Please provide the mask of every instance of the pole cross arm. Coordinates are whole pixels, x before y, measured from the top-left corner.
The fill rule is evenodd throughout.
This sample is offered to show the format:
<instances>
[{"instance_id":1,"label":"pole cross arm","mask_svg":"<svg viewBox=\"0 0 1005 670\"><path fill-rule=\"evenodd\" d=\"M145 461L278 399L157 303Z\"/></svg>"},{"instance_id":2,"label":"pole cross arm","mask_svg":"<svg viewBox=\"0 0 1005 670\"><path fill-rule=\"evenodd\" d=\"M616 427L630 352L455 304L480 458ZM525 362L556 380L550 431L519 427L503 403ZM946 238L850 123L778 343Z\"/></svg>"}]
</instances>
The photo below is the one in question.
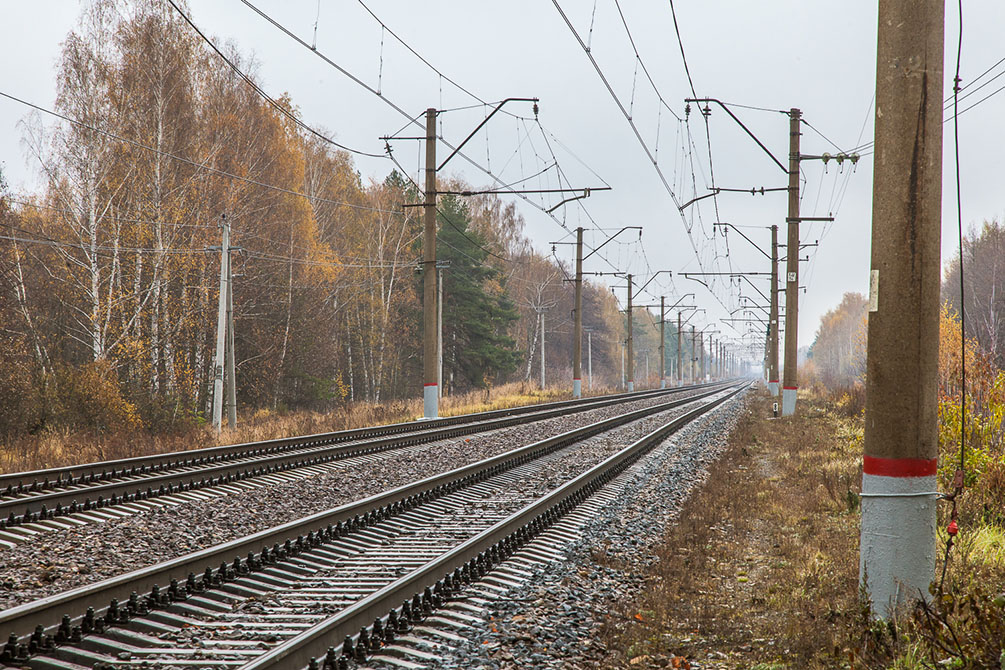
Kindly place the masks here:
<instances>
[{"instance_id":1,"label":"pole cross arm","mask_svg":"<svg viewBox=\"0 0 1005 670\"><path fill-rule=\"evenodd\" d=\"M682 296L673 304L666 308L669 310L676 308L684 299L688 297L695 298L695 293L687 293ZM684 307L680 308L683 309Z\"/></svg>"},{"instance_id":2,"label":"pole cross arm","mask_svg":"<svg viewBox=\"0 0 1005 670\"><path fill-rule=\"evenodd\" d=\"M587 188L583 189L583 193L580 195L569 197L562 200L552 207L546 210L546 213L550 214L557 209L567 203L583 199L588 198L593 190L611 190L611 187L601 187L597 188Z\"/></svg>"},{"instance_id":3,"label":"pole cross arm","mask_svg":"<svg viewBox=\"0 0 1005 670\"><path fill-rule=\"evenodd\" d=\"M597 252L621 233L627 230L638 230L640 240L642 235L642 226L625 226L611 236L600 245L591 251L590 253L583 257L583 261L587 260L591 256ZM619 273L610 273L614 275Z\"/></svg>"},{"instance_id":4,"label":"pole cross arm","mask_svg":"<svg viewBox=\"0 0 1005 670\"><path fill-rule=\"evenodd\" d=\"M687 324L698 312L705 313L705 309L701 308L696 308L688 318L681 323L681 327Z\"/></svg>"},{"instance_id":5,"label":"pole cross arm","mask_svg":"<svg viewBox=\"0 0 1005 670\"><path fill-rule=\"evenodd\" d=\"M536 117L538 110L537 104L540 100L536 98L508 98L501 101L483 120L452 152L436 169L438 173L494 115L505 105L510 102L530 102L534 103L534 112Z\"/></svg>"},{"instance_id":6,"label":"pole cross arm","mask_svg":"<svg viewBox=\"0 0 1005 670\"><path fill-rule=\"evenodd\" d=\"M747 193L754 195L760 194L763 195L769 192L788 191L789 187L773 187L767 188L763 187L754 187L747 189L716 187L710 189L710 193L700 196L695 197L679 206L679 210L683 210L696 202L719 194L724 192Z\"/></svg>"},{"instance_id":7,"label":"pole cross arm","mask_svg":"<svg viewBox=\"0 0 1005 670\"><path fill-rule=\"evenodd\" d=\"M467 197L471 196L487 194L511 194L522 195L579 192L585 190L580 188L536 189L513 189L503 186L504 187L481 190L462 190L458 191L438 190L436 195L454 195ZM598 191L611 190L611 187L591 187L584 189L589 193L591 191Z\"/></svg>"},{"instance_id":8,"label":"pole cross arm","mask_svg":"<svg viewBox=\"0 0 1005 670\"><path fill-rule=\"evenodd\" d=\"M740 235L768 259L771 260L771 255L764 251L745 234L742 231L732 224L723 222L713 222L713 228L717 226L731 228ZM723 234L725 237L725 230Z\"/></svg>"},{"instance_id":9,"label":"pole cross arm","mask_svg":"<svg viewBox=\"0 0 1005 670\"><path fill-rule=\"evenodd\" d=\"M669 270L659 270L652 275L636 292L633 296L633 298L643 291L657 276L664 273L670 274L672 278L672 272Z\"/></svg>"},{"instance_id":10,"label":"pole cross arm","mask_svg":"<svg viewBox=\"0 0 1005 670\"><path fill-rule=\"evenodd\" d=\"M685 277L694 276L753 276L770 275L770 272L681 272L680 275Z\"/></svg>"},{"instance_id":11,"label":"pole cross arm","mask_svg":"<svg viewBox=\"0 0 1005 670\"><path fill-rule=\"evenodd\" d=\"M723 102L717 99L711 98L686 98L685 102L705 103L707 108L708 103L713 102L717 104L725 110L729 115L755 142L780 168L788 176L789 171L782 162L777 159L767 148Z\"/></svg>"}]
</instances>

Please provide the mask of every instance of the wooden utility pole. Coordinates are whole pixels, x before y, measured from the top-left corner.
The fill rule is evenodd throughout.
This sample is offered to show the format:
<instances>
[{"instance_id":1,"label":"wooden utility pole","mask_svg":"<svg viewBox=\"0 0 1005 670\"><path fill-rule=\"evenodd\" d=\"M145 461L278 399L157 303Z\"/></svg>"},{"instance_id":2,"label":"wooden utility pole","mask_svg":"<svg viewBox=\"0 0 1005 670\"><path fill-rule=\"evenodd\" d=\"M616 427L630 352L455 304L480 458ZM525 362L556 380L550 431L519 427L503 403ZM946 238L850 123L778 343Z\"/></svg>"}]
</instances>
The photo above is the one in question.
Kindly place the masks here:
<instances>
[{"instance_id":1,"label":"wooden utility pole","mask_svg":"<svg viewBox=\"0 0 1005 670\"><path fill-rule=\"evenodd\" d=\"M437 317L438 313L436 259L436 123L437 111L430 107L426 112L425 196L424 208L423 265L423 321L424 331L423 346L424 418L429 419L438 418L438 352Z\"/></svg>"},{"instance_id":2,"label":"wooden utility pole","mask_svg":"<svg viewBox=\"0 0 1005 670\"><path fill-rule=\"evenodd\" d=\"M573 398L579 398L582 394L582 301L583 228L579 226L576 230L576 260L574 318L573 353Z\"/></svg>"},{"instance_id":3,"label":"wooden utility pole","mask_svg":"<svg viewBox=\"0 0 1005 670\"><path fill-rule=\"evenodd\" d=\"M928 596L928 587L934 577L936 544L937 388L939 333L941 191L942 167L944 0L881 0L879 7L872 240L862 501L860 575L875 614L887 619L902 602Z\"/></svg>"},{"instance_id":4,"label":"wooden utility pole","mask_svg":"<svg viewBox=\"0 0 1005 670\"><path fill-rule=\"evenodd\" d=\"M665 297L661 295L660 339L659 350L660 389L666 389L665 359Z\"/></svg>"},{"instance_id":5,"label":"wooden utility pole","mask_svg":"<svg viewBox=\"0 0 1005 670\"><path fill-rule=\"evenodd\" d=\"M771 225L771 268L770 303L768 334L768 387L772 396L779 396L779 346L778 269L778 225Z\"/></svg>"},{"instance_id":6,"label":"wooden utility pole","mask_svg":"<svg viewBox=\"0 0 1005 670\"><path fill-rule=\"evenodd\" d=\"M634 391L634 361L633 338L633 329L632 296L633 291L632 274L627 274L627 383L626 388L628 392Z\"/></svg>"},{"instance_id":7,"label":"wooden utility pole","mask_svg":"<svg viewBox=\"0 0 1005 670\"><path fill-rule=\"evenodd\" d=\"M225 360L227 313L227 300L229 277L229 266L230 224L227 220L225 215L221 215L222 240L221 251L220 278L218 301L218 317L214 366L214 386L212 423L215 430L218 434L222 428L222 421L224 393Z\"/></svg>"},{"instance_id":8,"label":"wooden utility pole","mask_svg":"<svg viewBox=\"0 0 1005 670\"><path fill-rule=\"evenodd\" d=\"M790 123L789 166L786 267L786 307L784 364L782 398L782 416L789 416L795 412L798 386L797 366L798 362L798 288L799 266L799 176L800 154L800 123L801 113L799 109L793 107L789 112Z\"/></svg>"}]
</instances>

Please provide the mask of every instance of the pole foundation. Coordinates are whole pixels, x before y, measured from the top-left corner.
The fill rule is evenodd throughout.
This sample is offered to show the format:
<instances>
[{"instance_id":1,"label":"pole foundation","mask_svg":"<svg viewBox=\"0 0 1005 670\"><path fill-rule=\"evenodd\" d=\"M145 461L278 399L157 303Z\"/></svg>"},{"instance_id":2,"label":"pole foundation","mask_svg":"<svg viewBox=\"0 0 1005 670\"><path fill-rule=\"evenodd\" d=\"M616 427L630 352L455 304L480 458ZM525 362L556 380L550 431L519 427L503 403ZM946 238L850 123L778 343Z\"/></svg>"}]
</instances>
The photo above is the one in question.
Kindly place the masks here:
<instances>
[{"instance_id":1,"label":"pole foundation","mask_svg":"<svg viewBox=\"0 0 1005 670\"><path fill-rule=\"evenodd\" d=\"M661 389L666 389L667 387L666 383L666 379L664 378L665 379L661 379L660 388Z\"/></svg>"},{"instance_id":2,"label":"pole foundation","mask_svg":"<svg viewBox=\"0 0 1005 670\"><path fill-rule=\"evenodd\" d=\"M780 385L777 380L775 381L768 381L768 389L771 396L777 397L779 394Z\"/></svg>"},{"instance_id":3,"label":"pole foundation","mask_svg":"<svg viewBox=\"0 0 1005 670\"><path fill-rule=\"evenodd\" d=\"M582 381L579 379L573 379L573 398L582 398Z\"/></svg>"},{"instance_id":4,"label":"pole foundation","mask_svg":"<svg viewBox=\"0 0 1005 670\"><path fill-rule=\"evenodd\" d=\"M627 392L634 392L635 389L633 381L628 381L627 384Z\"/></svg>"},{"instance_id":5,"label":"pole foundation","mask_svg":"<svg viewBox=\"0 0 1005 670\"><path fill-rule=\"evenodd\" d=\"M929 599L928 589L936 568L936 462L919 459L887 459L866 457L862 486L860 582L865 588L875 614L883 618L891 618L900 604L920 598ZM915 476L870 474L870 470L886 472L910 470L912 464L919 467L915 471L932 471L931 475Z\"/></svg>"},{"instance_id":6,"label":"pole foundation","mask_svg":"<svg viewBox=\"0 0 1005 670\"><path fill-rule=\"evenodd\" d=\"M426 384L424 387L424 419L433 419L438 418L438 384Z\"/></svg>"},{"instance_id":7,"label":"pole foundation","mask_svg":"<svg viewBox=\"0 0 1005 670\"><path fill-rule=\"evenodd\" d=\"M797 387L785 387L782 391L782 416L790 416L794 414L796 406L797 392Z\"/></svg>"}]
</instances>

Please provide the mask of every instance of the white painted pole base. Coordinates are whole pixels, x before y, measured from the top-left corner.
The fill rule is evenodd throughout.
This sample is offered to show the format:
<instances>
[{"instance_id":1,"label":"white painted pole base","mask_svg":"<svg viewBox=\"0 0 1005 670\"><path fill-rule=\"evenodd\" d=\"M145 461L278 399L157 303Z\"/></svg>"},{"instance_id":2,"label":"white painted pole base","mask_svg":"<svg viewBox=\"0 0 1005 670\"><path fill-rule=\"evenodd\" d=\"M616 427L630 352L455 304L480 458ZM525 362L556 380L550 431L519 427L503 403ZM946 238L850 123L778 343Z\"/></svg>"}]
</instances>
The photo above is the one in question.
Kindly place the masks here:
<instances>
[{"instance_id":1,"label":"white painted pole base","mask_svg":"<svg viewBox=\"0 0 1005 670\"><path fill-rule=\"evenodd\" d=\"M782 393L782 416L789 416L795 413L797 393L797 388L783 388Z\"/></svg>"},{"instance_id":2,"label":"white painted pole base","mask_svg":"<svg viewBox=\"0 0 1005 670\"><path fill-rule=\"evenodd\" d=\"M628 381L627 384L626 389L627 387L627 392L634 392L635 388L634 387L634 382L632 381Z\"/></svg>"},{"instance_id":3,"label":"white painted pole base","mask_svg":"<svg viewBox=\"0 0 1005 670\"><path fill-rule=\"evenodd\" d=\"M424 386L424 418L429 419L433 419L438 418L438 384L428 384Z\"/></svg>"},{"instance_id":4,"label":"white painted pole base","mask_svg":"<svg viewBox=\"0 0 1005 670\"><path fill-rule=\"evenodd\" d=\"M666 386L666 381L665 379L661 379L660 389L666 389L667 385Z\"/></svg>"},{"instance_id":5,"label":"white painted pole base","mask_svg":"<svg viewBox=\"0 0 1005 670\"><path fill-rule=\"evenodd\" d=\"M573 398L582 398L582 381L579 379L573 379Z\"/></svg>"},{"instance_id":6,"label":"white painted pole base","mask_svg":"<svg viewBox=\"0 0 1005 670\"><path fill-rule=\"evenodd\" d=\"M863 474L861 512L860 582L865 588L876 616L886 619L893 615L897 606L909 601L929 597L928 588L935 576L936 556L936 498L933 494L937 489L936 475L912 477Z\"/></svg>"},{"instance_id":7,"label":"white painted pole base","mask_svg":"<svg viewBox=\"0 0 1005 670\"><path fill-rule=\"evenodd\" d=\"M779 395L780 385L778 381L768 381L768 388L770 395L776 397Z\"/></svg>"}]
</instances>

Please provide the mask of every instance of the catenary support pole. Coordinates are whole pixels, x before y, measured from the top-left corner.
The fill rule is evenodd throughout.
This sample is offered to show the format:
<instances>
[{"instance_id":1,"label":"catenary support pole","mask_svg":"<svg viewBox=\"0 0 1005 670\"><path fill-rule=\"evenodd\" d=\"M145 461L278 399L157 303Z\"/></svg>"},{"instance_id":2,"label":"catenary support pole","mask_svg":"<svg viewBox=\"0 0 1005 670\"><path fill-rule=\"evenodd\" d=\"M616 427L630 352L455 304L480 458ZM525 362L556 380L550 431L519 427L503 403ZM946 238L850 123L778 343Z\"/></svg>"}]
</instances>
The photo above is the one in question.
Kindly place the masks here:
<instances>
[{"instance_id":1,"label":"catenary support pole","mask_svg":"<svg viewBox=\"0 0 1005 670\"><path fill-rule=\"evenodd\" d=\"M661 295L660 339L659 352L659 364L660 388L665 390L666 386L665 355L665 321L666 317L665 310L665 297Z\"/></svg>"},{"instance_id":2,"label":"catenary support pole","mask_svg":"<svg viewBox=\"0 0 1005 670\"><path fill-rule=\"evenodd\" d=\"M779 341L778 274L778 225L771 225L771 274L769 323L768 328L768 382L769 391L772 396L779 396Z\"/></svg>"},{"instance_id":3,"label":"catenary support pole","mask_svg":"<svg viewBox=\"0 0 1005 670\"><path fill-rule=\"evenodd\" d=\"M592 331L587 333L588 355L588 377L589 389L592 393L593 388L592 363Z\"/></svg>"},{"instance_id":4,"label":"catenary support pole","mask_svg":"<svg viewBox=\"0 0 1005 670\"><path fill-rule=\"evenodd\" d=\"M579 226L576 230L577 237L576 244L576 264L575 287L574 320L573 349L573 398L579 398L582 394L582 321L582 298L583 228Z\"/></svg>"},{"instance_id":5,"label":"catenary support pole","mask_svg":"<svg viewBox=\"0 0 1005 670\"><path fill-rule=\"evenodd\" d=\"M944 0L881 0L879 8L871 265L860 557L860 577L876 616L889 618L900 603L927 595L935 570L936 532L937 408L939 327L943 98Z\"/></svg>"},{"instance_id":6,"label":"catenary support pole","mask_svg":"<svg viewBox=\"0 0 1005 670\"><path fill-rule=\"evenodd\" d=\"M690 380L691 384L697 383L695 374L696 356L697 350L695 346L696 342L695 328L693 324L691 327L691 353Z\"/></svg>"},{"instance_id":7,"label":"catenary support pole","mask_svg":"<svg viewBox=\"0 0 1005 670\"><path fill-rule=\"evenodd\" d=\"M621 387L624 391L626 389L625 362L625 350L626 344L625 340L621 340Z\"/></svg>"},{"instance_id":8,"label":"catenary support pole","mask_svg":"<svg viewBox=\"0 0 1005 670\"><path fill-rule=\"evenodd\" d=\"M694 364L697 363L693 353L697 351L694 347L694 327L692 324L691 329L691 347L690 358L691 362L690 369L690 379L688 380L691 384L695 384L697 380L694 379Z\"/></svg>"},{"instance_id":9,"label":"catenary support pole","mask_svg":"<svg viewBox=\"0 0 1005 670\"><path fill-rule=\"evenodd\" d=\"M436 109L426 109L425 199L424 205L423 268L423 305L424 331L423 346L424 417L430 419L438 417L439 393L438 389L437 312L436 239Z\"/></svg>"},{"instance_id":10,"label":"catenary support pole","mask_svg":"<svg viewBox=\"0 0 1005 670\"><path fill-rule=\"evenodd\" d=\"M232 430L236 427L237 422L236 401L235 350L235 339L233 313L233 265L231 249L228 245L227 250L227 280L226 284L227 300L226 315L227 327L225 354L225 392L228 422L228 428Z\"/></svg>"},{"instance_id":11,"label":"catenary support pole","mask_svg":"<svg viewBox=\"0 0 1005 670\"><path fill-rule=\"evenodd\" d=\"M633 327L632 298L633 289L632 274L628 274L627 277L627 373L627 391L631 392L634 391L634 370Z\"/></svg>"},{"instance_id":12,"label":"catenary support pole","mask_svg":"<svg viewBox=\"0 0 1005 670\"><path fill-rule=\"evenodd\" d=\"M705 356L705 336L704 332L699 332L699 348L700 378L700 383L705 383L706 379Z\"/></svg>"},{"instance_id":13,"label":"catenary support pole","mask_svg":"<svg viewBox=\"0 0 1005 670\"><path fill-rule=\"evenodd\" d=\"M790 140L786 264L786 300L785 343L782 400L782 416L789 416L795 412L798 386L798 287L799 265L799 199L800 125L801 111L793 107L789 112L790 122Z\"/></svg>"},{"instance_id":14,"label":"catenary support pole","mask_svg":"<svg viewBox=\"0 0 1005 670\"><path fill-rule=\"evenodd\" d=\"M682 319L681 312L678 310L677 331L677 386L683 386L682 369L682 349L681 345L682 329Z\"/></svg>"},{"instance_id":15,"label":"catenary support pole","mask_svg":"<svg viewBox=\"0 0 1005 670\"><path fill-rule=\"evenodd\" d=\"M443 269L437 266L437 327L437 354L437 397L442 399L443 391L443 296Z\"/></svg>"},{"instance_id":16,"label":"catenary support pole","mask_svg":"<svg viewBox=\"0 0 1005 670\"><path fill-rule=\"evenodd\" d=\"M227 293L226 286L228 274L228 257L230 224L226 219L226 215L221 215L222 238L219 293L218 300L218 316L215 359L214 364L214 387L212 423L215 430L218 434L222 428L222 418L224 387L226 332L226 313Z\"/></svg>"}]
</instances>

